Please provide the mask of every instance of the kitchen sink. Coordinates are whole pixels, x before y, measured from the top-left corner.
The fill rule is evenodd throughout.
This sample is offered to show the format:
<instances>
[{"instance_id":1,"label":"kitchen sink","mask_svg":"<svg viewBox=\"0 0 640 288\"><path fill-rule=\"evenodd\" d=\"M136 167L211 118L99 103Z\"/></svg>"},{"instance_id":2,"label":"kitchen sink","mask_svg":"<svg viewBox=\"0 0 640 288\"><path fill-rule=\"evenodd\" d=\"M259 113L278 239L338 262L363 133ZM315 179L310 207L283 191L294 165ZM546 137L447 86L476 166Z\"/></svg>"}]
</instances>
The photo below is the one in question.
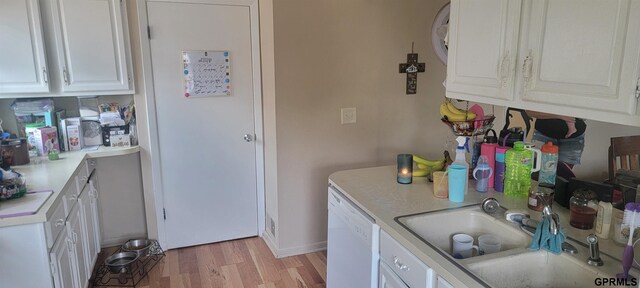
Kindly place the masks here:
<instances>
[{"instance_id":1,"label":"kitchen sink","mask_svg":"<svg viewBox=\"0 0 640 288\"><path fill-rule=\"evenodd\" d=\"M622 268L619 261L601 253L601 257L604 262L604 266L596 267L586 264L586 260L589 256L589 251L587 247L572 241L572 245L577 246L578 254L561 253L559 256L543 250L537 251L528 250L532 238L520 230L516 224L508 222L503 218L494 216L484 213L478 205L466 207L414 214L396 217L395 220L421 240L444 256L449 254L449 259L457 266L465 270L476 279L491 287L591 287L604 278L614 278ZM464 233L472 235L476 240L479 235L490 233L499 236L502 240L502 248L500 252L462 259L455 259L451 257L452 235L457 233ZM638 277L637 269L632 269L631 275Z\"/></svg>"},{"instance_id":2,"label":"kitchen sink","mask_svg":"<svg viewBox=\"0 0 640 288\"><path fill-rule=\"evenodd\" d=\"M510 223L503 219L498 219L483 212L477 204L472 207L458 208L459 209L436 211L398 217L396 221L431 245L436 247L448 253L451 253L452 239L452 235L458 233L466 233L476 238L483 234L493 234L499 236L502 240L502 251L518 248L528 247L531 242L531 238L523 232L519 230L515 224Z\"/></svg>"},{"instance_id":3,"label":"kitchen sink","mask_svg":"<svg viewBox=\"0 0 640 288\"><path fill-rule=\"evenodd\" d=\"M467 258L461 261L464 266L493 287L593 287L597 278L613 278L620 268L619 262L616 263L609 259L605 259L605 266L596 268L585 263L586 255L580 258L572 257L565 253L557 255L542 250L534 252L524 249L519 253L500 257L480 259L476 257Z\"/></svg>"}]
</instances>

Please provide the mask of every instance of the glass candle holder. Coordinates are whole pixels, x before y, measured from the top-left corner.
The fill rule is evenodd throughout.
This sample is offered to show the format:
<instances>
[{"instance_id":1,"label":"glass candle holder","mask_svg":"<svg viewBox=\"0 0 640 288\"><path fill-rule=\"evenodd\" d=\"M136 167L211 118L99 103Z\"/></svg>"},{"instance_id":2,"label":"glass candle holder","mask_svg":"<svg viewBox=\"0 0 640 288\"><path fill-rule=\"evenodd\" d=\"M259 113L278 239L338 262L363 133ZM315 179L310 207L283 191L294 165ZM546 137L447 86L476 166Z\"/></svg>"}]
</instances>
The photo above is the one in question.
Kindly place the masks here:
<instances>
[{"instance_id":1,"label":"glass candle holder","mask_svg":"<svg viewBox=\"0 0 640 288\"><path fill-rule=\"evenodd\" d=\"M412 154L397 154L397 182L403 184L412 184L413 158Z\"/></svg>"}]
</instances>

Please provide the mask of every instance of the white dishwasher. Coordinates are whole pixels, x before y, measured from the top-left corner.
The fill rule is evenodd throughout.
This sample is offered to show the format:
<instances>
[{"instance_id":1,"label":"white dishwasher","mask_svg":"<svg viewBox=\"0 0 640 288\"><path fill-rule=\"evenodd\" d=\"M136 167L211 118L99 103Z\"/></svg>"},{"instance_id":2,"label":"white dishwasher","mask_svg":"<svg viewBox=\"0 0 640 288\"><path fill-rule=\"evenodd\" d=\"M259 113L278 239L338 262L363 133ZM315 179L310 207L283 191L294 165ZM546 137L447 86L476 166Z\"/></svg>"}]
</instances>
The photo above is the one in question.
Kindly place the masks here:
<instances>
[{"instance_id":1,"label":"white dishwasher","mask_svg":"<svg viewBox=\"0 0 640 288\"><path fill-rule=\"evenodd\" d=\"M327 255L327 288L355 288L378 287L379 234L380 229L378 225L374 223L374 219L368 215L350 201L334 187L330 185L328 191L328 232Z\"/></svg>"}]
</instances>

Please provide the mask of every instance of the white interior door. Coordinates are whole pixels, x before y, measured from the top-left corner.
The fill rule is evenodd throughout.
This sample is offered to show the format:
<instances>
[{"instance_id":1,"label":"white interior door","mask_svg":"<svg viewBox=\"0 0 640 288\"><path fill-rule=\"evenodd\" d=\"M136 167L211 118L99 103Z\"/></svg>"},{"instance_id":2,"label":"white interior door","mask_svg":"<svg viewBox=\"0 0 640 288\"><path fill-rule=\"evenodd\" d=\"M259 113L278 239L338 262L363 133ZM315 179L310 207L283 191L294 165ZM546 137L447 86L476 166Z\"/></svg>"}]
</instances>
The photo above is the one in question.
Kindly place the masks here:
<instances>
[{"instance_id":1,"label":"white interior door","mask_svg":"<svg viewBox=\"0 0 640 288\"><path fill-rule=\"evenodd\" d=\"M254 136L254 74L254 64L252 60L252 35L251 14L248 6L159 2L147 2L147 13L151 34L150 41L153 72L161 171L161 180L166 216L165 231L168 248L174 248L258 235L258 220L255 142L245 140L244 135ZM229 51L231 96L184 97L183 86L182 51Z\"/></svg>"}]
</instances>

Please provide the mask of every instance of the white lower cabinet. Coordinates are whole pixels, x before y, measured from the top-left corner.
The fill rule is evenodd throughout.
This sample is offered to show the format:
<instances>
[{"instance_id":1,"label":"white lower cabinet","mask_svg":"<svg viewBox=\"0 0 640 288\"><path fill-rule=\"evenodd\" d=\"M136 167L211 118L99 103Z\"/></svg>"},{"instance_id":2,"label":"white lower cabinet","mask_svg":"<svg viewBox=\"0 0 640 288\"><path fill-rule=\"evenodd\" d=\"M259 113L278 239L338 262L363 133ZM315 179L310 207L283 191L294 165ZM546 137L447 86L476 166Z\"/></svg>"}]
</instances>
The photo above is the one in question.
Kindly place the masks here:
<instances>
[{"instance_id":1,"label":"white lower cabinet","mask_svg":"<svg viewBox=\"0 0 640 288\"><path fill-rule=\"evenodd\" d=\"M388 265L381 261L380 260L379 269L379 288L409 288L391 269Z\"/></svg>"},{"instance_id":2,"label":"white lower cabinet","mask_svg":"<svg viewBox=\"0 0 640 288\"><path fill-rule=\"evenodd\" d=\"M54 287L74 287L74 266L72 254L72 242L65 232L56 240L51 250L50 255L51 272L53 276Z\"/></svg>"},{"instance_id":3,"label":"white lower cabinet","mask_svg":"<svg viewBox=\"0 0 640 288\"><path fill-rule=\"evenodd\" d=\"M427 288L434 287L434 280L433 270L415 256L383 230L380 230L380 254L381 270L384 264L388 266L385 268L390 268L388 272L392 273L398 276L397 278L401 280L400 282L406 284L405 286L391 286L398 283L393 281L393 278L387 277L386 282L388 286L383 286L382 280L379 287L398 287Z\"/></svg>"},{"instance_id":4,"label":"white lower cabinet","mask_svg":"<svg viewBox=\"0 0 640 288\"><path fill-rule=\"evenodd\" d=\"M76 275L74 275L77 283L73 286L78 288L87 286L88 275L87 274L86 267L88 264L85 258L85 248L86 244L82 236L84 230L86 230L82 225L81 212L78 205L75 205L72 209L66 223L67 229L67 235L72 241L72 253L70 256L75 264Z\"/></svg>"},{"instance_id":5,"label":"white lower cabinet","mask_svg":"<svg viewBox=\"0 0 640 288\"><path fill-rule=\"evenodd\" d=\"M435 271L428 266L383 230L380 230L380 253L379 276L379 288L430 288L434 287L441 288L453 288L453 286L440 276L437 275Z\"/></svg>"},{"instance_id":6,"label":"white lower cabinet","mask_svg":"<svg viewBox=\"0 0 640 288\"><path fill-rule=\"evenodd\" d=\"M99 252L100 246L99 240L100 238L100 230L98 224L97 196L97 192L93 187L92 182L89 182L85 187L80 196L78 202L82 218L81 216L83 230L82 237L84 244L84 260L87 265L85 265L85 270L87 275L91 275Z\"/></svg>"}]
</instances>

